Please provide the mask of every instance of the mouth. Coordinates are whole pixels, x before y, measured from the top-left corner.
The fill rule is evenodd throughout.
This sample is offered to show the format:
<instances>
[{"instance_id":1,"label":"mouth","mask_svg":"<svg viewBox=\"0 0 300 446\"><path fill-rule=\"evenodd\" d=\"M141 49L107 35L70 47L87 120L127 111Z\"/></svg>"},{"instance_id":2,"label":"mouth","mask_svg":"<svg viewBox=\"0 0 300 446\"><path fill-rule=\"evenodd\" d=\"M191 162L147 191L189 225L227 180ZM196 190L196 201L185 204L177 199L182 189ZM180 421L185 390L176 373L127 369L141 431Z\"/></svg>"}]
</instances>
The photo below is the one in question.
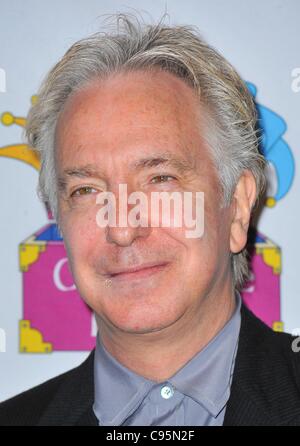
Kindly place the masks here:
<instances>
[{"instance_id":1,"label":"mouth","mask_svg":"<svg viewBox=\"0 0 300 446\"><path fill-rule=\"evenodd\" d=\"M167 267L168 263L165 262L163 263L148 265L143 265L122 270L111 274L107 274L107 278L111 280L122 281L135 280L144 279L161 272Z\"/></svg>"}]
</instances>

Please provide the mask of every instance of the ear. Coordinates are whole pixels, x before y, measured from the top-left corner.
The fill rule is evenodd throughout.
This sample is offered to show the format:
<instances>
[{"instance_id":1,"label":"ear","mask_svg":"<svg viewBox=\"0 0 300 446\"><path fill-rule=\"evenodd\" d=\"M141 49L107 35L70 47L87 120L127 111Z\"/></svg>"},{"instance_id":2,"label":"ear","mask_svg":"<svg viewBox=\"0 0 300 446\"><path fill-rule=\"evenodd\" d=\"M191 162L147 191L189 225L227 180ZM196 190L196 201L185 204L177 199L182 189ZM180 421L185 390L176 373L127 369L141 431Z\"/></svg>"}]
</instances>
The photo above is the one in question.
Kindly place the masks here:
<instances>
[{"instance_id":1,"label":"ear","mask_svg":"<svg viewBox=\"0 0 300 446\"><path fill-rule=\"evenodd\" d=\"M255 202L256 196L256 181L251 171L245 170L240 177L236 186L231 204L232 210L232 218L230 232L230 249L232 253L239 253L245 246L247 242L247 235L251 216L251 212Z\"/></svg>"}]
</instances>

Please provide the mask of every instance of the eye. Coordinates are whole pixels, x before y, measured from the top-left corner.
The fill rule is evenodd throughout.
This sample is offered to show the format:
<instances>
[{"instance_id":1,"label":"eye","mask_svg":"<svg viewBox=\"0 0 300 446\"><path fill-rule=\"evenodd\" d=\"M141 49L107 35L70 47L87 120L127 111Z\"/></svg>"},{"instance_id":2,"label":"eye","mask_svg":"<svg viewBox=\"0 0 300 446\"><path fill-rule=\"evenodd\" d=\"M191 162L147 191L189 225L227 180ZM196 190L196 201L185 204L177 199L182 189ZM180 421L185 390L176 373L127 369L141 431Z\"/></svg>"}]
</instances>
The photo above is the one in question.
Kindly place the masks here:
<instances>
[{"instance_id":1,"label":"eye","mask_svg":"<svg viewBox=\"0 0 300 446\"><path fill-rule=\"evenodd\" d=\"M161 183L170 181L170 179L172 180L176 180L176 178L170 175L157 175L151 179L151 183Z\"/></svg>"},{"instance_id":2,"label":"eye","mask_svg":"<svg viewBox=\"0 0 300 446\"><path fill-rule=\"evenodd\" d=\"M90 186L82 186L71 193L71 197L75 197L89 195L94 191L96 190L96 189Z\"/></svg>"}]
</instances>

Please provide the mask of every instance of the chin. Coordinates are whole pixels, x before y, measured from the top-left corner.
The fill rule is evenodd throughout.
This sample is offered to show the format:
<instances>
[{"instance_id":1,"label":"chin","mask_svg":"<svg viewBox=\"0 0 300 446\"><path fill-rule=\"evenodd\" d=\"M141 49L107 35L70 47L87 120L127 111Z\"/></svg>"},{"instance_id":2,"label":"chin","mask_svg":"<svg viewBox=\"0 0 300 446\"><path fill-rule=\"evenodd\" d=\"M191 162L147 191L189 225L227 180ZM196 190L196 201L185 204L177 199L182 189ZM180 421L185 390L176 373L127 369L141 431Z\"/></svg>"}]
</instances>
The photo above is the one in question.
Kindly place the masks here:
<instances>
[{"instance_id":1,"label":"chin","mask_svg":"<svg viewBox=\"0 0 300 446\"><path fill-rule=\"evenodd\" d=\"M143 334L148 333L158 332L170 326L180 318L181 312L169 311L170 303L166 303L166 307L164 309L161 304L159 306L154 304L145 306L137 304L133 305L128 305L124 309L125 305L119 306L119 308L105 308L105 311L98 311L97 313L99 318L103 321L114 326L116 328L127 333Z\"/></svg>"}]
</instances>

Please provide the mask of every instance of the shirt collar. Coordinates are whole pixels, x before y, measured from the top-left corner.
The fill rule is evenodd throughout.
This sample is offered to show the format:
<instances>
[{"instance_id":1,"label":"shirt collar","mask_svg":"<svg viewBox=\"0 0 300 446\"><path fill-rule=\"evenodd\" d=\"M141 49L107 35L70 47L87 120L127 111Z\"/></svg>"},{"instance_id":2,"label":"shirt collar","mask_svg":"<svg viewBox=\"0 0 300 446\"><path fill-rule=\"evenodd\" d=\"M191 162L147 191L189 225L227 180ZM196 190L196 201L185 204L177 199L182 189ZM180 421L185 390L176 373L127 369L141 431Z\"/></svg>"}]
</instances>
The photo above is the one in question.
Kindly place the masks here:
<instances>
[{"instance_id":1,"label":"shirt collar","mask_svg":"<svg viewBox=\"0 0 300 446\"><path fill-rule=\"evenodd\" d=\"M241 296L236 292L236 307L234 313L231 318L226 324L208 344L187 363L168 380L173 386L182 393L192 398L204 407L212 416L216 417L225 406L230 396L230 390L238 343L241 319L240 308L241 310Z\"/></svg>"},{"instance_id":2,"label":"shirt collar","mask_svg":"<svg viewBox=\"0 0 300 446\"><path fill-rule=\"evenodd\" d=\"M236 292L236 306L233 316L210 342L167 381L178 391L194 400L204 407L215 418L225 406L230 396L230 389L238 342L241 318L240 314L241 300L240 294ZM93 408L96 415L102 425L111 426L121 425L138 407L152 388L158 384L130 370L117 361L105 348L101 342L98 334L97 339L94 364L95 388L95 400Z\"/></svg>"},{"instance_id":3,"label":"shirt collar","mask_svg":"<svg viewBox=\"0 0 300 446\"><path fill-rule=\"evenodd\" d=\"M98 332L97 337L94 362L95 390L95 401L93 407L95 413L100 423L106 426L116 426L121 425L126 418L135 411L150 390L156 383L143 377L130 370L117 361L105 348L101 342Z\"/></svg>"}]
</instances>

